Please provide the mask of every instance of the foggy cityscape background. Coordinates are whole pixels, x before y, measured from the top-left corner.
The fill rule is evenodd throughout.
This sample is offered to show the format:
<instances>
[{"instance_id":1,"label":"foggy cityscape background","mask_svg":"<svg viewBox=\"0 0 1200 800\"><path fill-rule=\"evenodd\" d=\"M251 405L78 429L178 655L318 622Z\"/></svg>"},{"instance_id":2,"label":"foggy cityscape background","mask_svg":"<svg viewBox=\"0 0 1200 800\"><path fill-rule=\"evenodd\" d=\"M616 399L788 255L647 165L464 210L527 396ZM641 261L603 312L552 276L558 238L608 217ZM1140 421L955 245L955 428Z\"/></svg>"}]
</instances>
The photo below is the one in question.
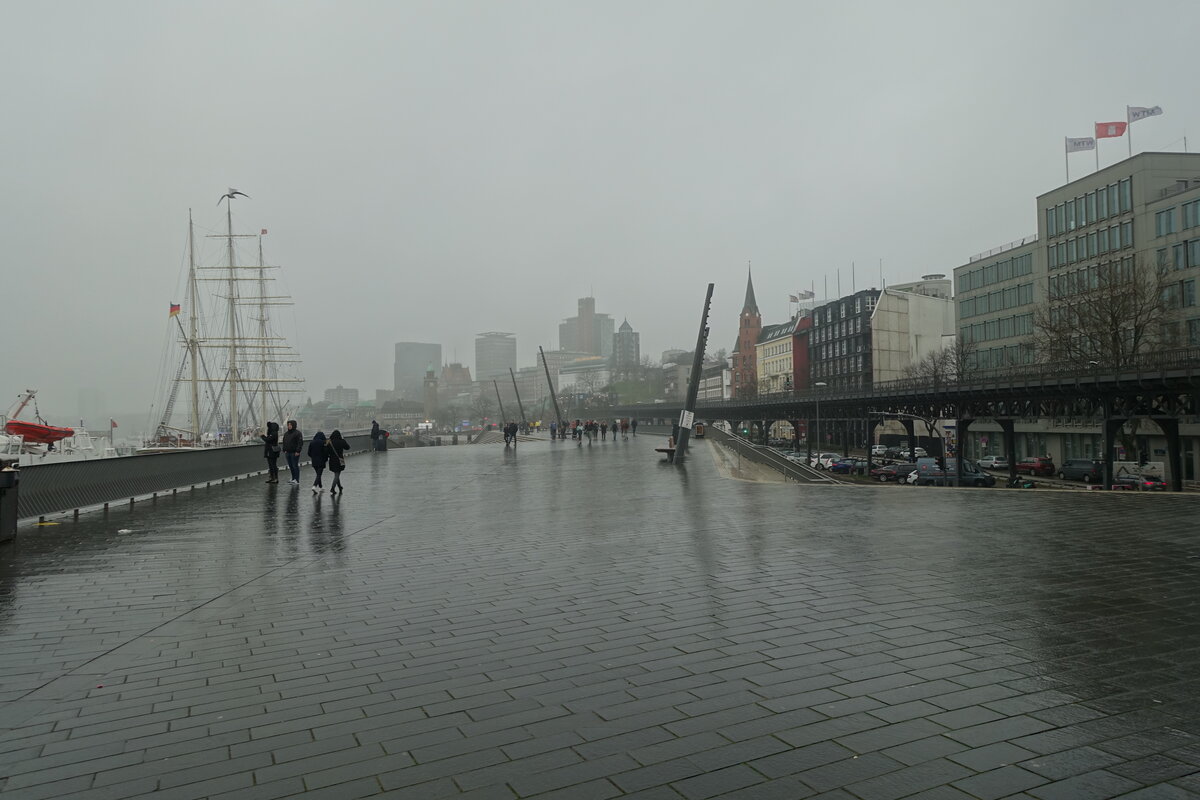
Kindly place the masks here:
<instances>
[{"instance_id":1,"label":"foggy cityscape background","mask_svg":"<svg viewBox=\"0 0 1200 800\"><path fill-rule=\"evenodd\" d=\"M279 320L301 355L310 398L337 384L371 393L391 386L395 342L440 342L444 359L472 366L477 332L514 332L518 366L533 365L538 346L558 347L559 323L576 313L577 298L595 296L597 309L634 325L644 354L692 347L706 282L715 282L710 349L732 347L750 261L764 320L786 320L789 294L812 288L818 299L859 288L950 272L974 254L1037 231L1029 198L1065 182L1063 136L1091 136L1094 122L1124 120L1126 103L1167 109L1132 130L1134 152L1200 147L1192 52L1200 7L1190 2L1059 4L866 3L834 8L808 3L209 3L193 5L134 2L4 4L10 39L0 58L5 71L1 226L5 328L3 408L25 388L38 388L42 415L67 425L86 412L89 424L144 428L172 337L167 305L181 302L189 208L201 234L224 230L222 195L232 186L251 196L234 204L234 228L264 236L264 254L295 303ZM1127 157L1125 139L1098 143L1101 167ZM1091 152L1070 156L1071 179L1096 168Z\"/></svg>"}]
</instances>

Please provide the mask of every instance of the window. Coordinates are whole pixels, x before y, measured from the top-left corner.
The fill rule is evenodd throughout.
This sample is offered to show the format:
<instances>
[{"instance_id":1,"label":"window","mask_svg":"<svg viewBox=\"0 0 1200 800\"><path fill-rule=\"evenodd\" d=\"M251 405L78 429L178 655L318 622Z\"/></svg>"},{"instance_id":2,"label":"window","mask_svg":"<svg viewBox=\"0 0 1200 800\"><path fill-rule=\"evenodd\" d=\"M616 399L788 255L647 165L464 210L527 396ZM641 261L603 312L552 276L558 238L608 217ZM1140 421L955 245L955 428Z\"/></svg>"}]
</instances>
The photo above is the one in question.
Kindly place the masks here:
<instances>
[{"instance_id":1,"label":"window","mask_svg":"<svg viewBox=\"0 0 1200 800\"><path fill-rule=\"evenodd\" d=\"M1133 225L1132 221L1128 221L1121 224L1121 240L1122 248L1128 248L1133 247Z\"/></svg>"},{"instance_id":2,"label":"window","mask_svg":"<svg viewBox=\"0 0 1200 800\"><path fill-rule=\"evenodd\" d=\"M1180 282L1180 299L1182 307L1192 307L1196 306L1196 283L1195 279L1191 279Z\"/></svg>"},{"instance_id":3,"label":"window","mask_svg":"<svg viewBox=\"0 0 1200 800\"><path fill-rule=\"evenodd\" d=\"M1074 263L1077 259L1076 239L1070 239L1067 243L1067 263Z\"/></svg>"},{"instance_id":4,"label":"window","mask_svg":"<svg viewBox=\"0 0 1200 800\"><path fill-rule=\"evenodd\" d=\"M1175 209L1171 208L1155 213L1155 222L1156 236L1160 236L1159 237L1175 233Z\"/></svg>"},{"instance_id":5,"label":"window","mask_svg":"<svg viewBox=\"0 0 1200 800\"><path fill-rule=\"evenodd\" d=\"M1187 243L1180 243L1172 246L1172 260L1175 269L1179 270L1184 269L1188 266L1187 251Z\"/></svg>"},{"instance_id":6,"label":"window","mask_svg":"<svg viewBox=\"0 0 1200 800\"><path fill-rule=\"evenodd\" d=\"M1194 346L1200 345L1200 318L1188 320L1187 325L1187 330L1188 344Z\"/></svg>"},{"instance_id":7,"label":"window","mask_svg":"<svg viewBox=\"0 0 1200 800\"><path fill-rule=\"evenodd\" d=\"M1056 223L1057 230L1060 235L1066 231L1066 217L1065 204L1058 204L1055 208L1057 222Z\"/></svg>"},{"instance_id":8,"label":"window","mask_svg":"<svg viewBox=\"0 0 1200 800\"><path fill-rule=\"evenodd\" d=\"M1097 231L1098 245L1098 253L1103 254L1109 252L1110 248L1109 228L1104 228Z\"/></svg>"},{"instance_id":9,"label":"window","mask_svg":"<svg viewBox=\"0 0 1200 800\"><path fill-rule=\"evenodd\" d=\"M1200 266L1200 239L1192 239L1187 242L1187 264L1192 267Z\"/></svg>"},{"instance_id":10,"label":"window","mask_svg":"<svg viewBox=\"0 0 1200 800\"><path fill-rule=\"evenodd\" d=\"M1108 195L1109 216L1116 216L1119 212L1119 204L1118 185L1114 183L1107 187Z\"/></svg>"},{"instance_id":11,"label":"window","mask_svg":"<svg viewBox=\"0 0 1200 800\"><path fill-rule=\"evenodd\" d=\"M1096 192L1096 202L1098 219L1105 219L1109 216L1108 199L1107 191L1102 188Z\"/></svg>"},{"instance_id":12,"label":"window","mask_svg":"<svg viewBox=\"0 0 1200 800\"><path fill-rule=\"evenodd\" d=\"M855 297L855 313L861 313L862 307L862 297Z\"/></svg>"},{"instance_id":13,"label":"window","mask_svg":"<svg viewBox=\"0 0 1200 800\"><path fill-rule=\"evenodd\" d=\"M1068 200L1066 203L1066 211L1067 231L1074 230L1076 226L1076 200Z\"/></svg>"},{"instance_id":14,"label":"window","mask_svg":"<svg viewBox=\"0 0 1200 800\"><path fill-rule=\"evenodd\" d=\"M1159 248L1156 252L1156 267L1161 269L1169 266L1168 253L1168 248Z\"/></svg>"},{"instance_id":15,"label":"window","mask_svg":"<svg viewBox=\"0 0 1200 800\"><path fill-rule=\"evenodd\" d=\"M1200 225L1200 199L1183 205L1183 228L1186 229Z\"/></svg>"},{"instance_id":16,"label":"window","mask_svg":"<svg viewBox=\"0 0 1200 800\"><path fill-rule=\"evenodd\" d=\"M1020 305L1026 305L1033 302L1033 283L1028 283L1018 286L1018 297Z\"/></svg>"},{"instance_id":17,"label":"window","mask_svg":"<svg viewBox=\"0 0 1200 800\"><path fill-rule=\"evenodd\" d=\"M1119 187L1120 203L1120 209L1122 213L1128 212L1132 211L1132 194L1131 177L1120 181Z\"/></svg>"},{"instance_id":18,"label":"window","mask_svg":"<svg viewBox=\"0 0 1200 800\"><path fill-rule=\"evenodd\" d=\"M1088 225L1096 221L1097 221L1097 201L1096 192L1094 191L1089 193L1086 197L1087 210L1086 215Z\"/></svg>"},{"instance_id":19,"label":"window","mask_svg":"<svg viewBox=\"0 0 1200 800\"><path fill-rule=\"evenodd\" d=\"M1048 238L1056 236L1057 232L1055 210L1053 207L1048 207L1045 211L1045 217L1047 233Z\"/></svg>"}]
</instances>

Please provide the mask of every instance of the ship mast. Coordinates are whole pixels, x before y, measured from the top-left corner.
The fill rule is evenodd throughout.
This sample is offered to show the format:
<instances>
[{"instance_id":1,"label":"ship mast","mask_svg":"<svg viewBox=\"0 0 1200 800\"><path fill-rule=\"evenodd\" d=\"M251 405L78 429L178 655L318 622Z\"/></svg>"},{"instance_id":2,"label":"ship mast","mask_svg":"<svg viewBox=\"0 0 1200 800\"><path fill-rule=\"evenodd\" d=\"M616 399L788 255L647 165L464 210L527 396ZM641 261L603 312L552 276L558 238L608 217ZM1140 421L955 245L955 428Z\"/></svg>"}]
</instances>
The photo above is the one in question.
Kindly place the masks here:
<instances>
[{"instance_id":1,"label":"ship mast","mask_svg":"<svg viewBox=\"0 0 1200 800\"><path fill-rule=\"evenodd\" d=\"M189 323L188 346L191 376L191 425L193 446L199 441L200 433L199 385L198 372L199 347L198 334L197 284L194 254L194 231L191 208L189 211L189 269L188 273L189 309Z\"/></svg>"},{"instance_id":2,"label":"ship mast","mask_svg":"<svg viewBox=\"0 0 1200 800\"><path fill-rule=\"evenodd\" d=\"M228 299L229 309L229 348L228 379L230 395L230 442L235 443L240 442L240 429L238 413L237 396L238 369L237 362L237 317L236 304L237 292L236 265L234 253L231 210L232 196L227 196L227 221L228 231L227 246L229 269L229 295Z\"/></svg>"},{"instance_id":3,"label":"ship mast","mask_svg":"<svg viewBox=\"0 0 1200 800\"><path fill-rule=\"evenodd\" d=\"M260 362L260 388L262 415L260 419L260 425L265 429L268 416L267 345L267 318L266 307L267 303L265 283L265 266L263 258L262 241L261 233L258 238L259 292L259 332L261 361Z\"/></svg>"}]
</instances>

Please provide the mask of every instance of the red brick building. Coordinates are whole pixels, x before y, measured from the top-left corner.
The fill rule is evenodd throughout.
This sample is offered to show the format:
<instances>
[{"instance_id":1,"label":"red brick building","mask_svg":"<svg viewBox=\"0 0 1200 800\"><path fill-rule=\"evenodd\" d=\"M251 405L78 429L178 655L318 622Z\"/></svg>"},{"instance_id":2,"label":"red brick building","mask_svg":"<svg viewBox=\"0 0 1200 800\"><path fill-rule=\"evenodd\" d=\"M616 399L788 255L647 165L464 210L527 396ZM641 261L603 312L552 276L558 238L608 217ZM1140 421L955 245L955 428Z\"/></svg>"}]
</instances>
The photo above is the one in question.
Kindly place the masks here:
<instances>
[{"instance_id":1,"label":"red brick building","mask_svg":"<svg viewBox=\"0 0 1200 800\"><path fill-rule=\"evenodd\" d=\"M748 268L747 288L744 305L739 318L738 338L731 357L731 373L732 377L731 394L733 398L755 397L758 390L756 352L756 347L762 327L762 319L756 301L751 276Z\"/></svg>"}]
</instances>

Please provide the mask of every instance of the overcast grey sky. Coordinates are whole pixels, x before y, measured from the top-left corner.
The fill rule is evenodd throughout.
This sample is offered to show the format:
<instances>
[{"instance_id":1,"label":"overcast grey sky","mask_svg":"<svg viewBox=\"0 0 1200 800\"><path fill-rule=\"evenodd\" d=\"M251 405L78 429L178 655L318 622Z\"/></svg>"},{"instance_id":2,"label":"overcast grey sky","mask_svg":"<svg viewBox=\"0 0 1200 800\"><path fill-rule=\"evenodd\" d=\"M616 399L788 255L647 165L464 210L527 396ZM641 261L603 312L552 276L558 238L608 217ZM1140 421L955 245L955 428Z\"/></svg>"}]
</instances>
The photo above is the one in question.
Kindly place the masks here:
<instances>
[{"instance_id":1,"label":"overcast grey sky","mask_svg":"<svg viewBox=\"0 0 1200 800\"><path fill-rule=\"evenodd\" d=\"M189 207L203 229L223 224L216 200L230 186L252 196L235 204L235 225L248 233L267 227L266 254L295 300L293 332L312 396L338 383L364 391L391 387L394 341L434 341L473 370L473 334L498 329L517 334L519 364L531 364L538 345L557 347L557 325L590 292L602 310L640 330L644 354L693 344L705 282L715 282L712 348L732 346L750 260L765 323L787 318L787 294L841 275L845 292L855 262L858 288L878 284L879 259L889 284L954 269L973 254L1036 231L1034 197L1064 182L1063 136L1091 136L1093 122L1124 120L1126 104L1163 107L1166 113L1133 126L1134 150L1181 150L1186 131L1200 149L1194 52L1200 5L1195 2L573 2L0 2L5 22L0 138L4 406L24 387L41 388L42 410L74 415L79 387L100 388L112 413L146 411L152 403L168 329L167 304L180 299ZM1101 165L1125 158L1125 140L1103 140ZM1072 155L1073 178L1093 169L1093 153Z\"/></svg>"}]
</instances>

